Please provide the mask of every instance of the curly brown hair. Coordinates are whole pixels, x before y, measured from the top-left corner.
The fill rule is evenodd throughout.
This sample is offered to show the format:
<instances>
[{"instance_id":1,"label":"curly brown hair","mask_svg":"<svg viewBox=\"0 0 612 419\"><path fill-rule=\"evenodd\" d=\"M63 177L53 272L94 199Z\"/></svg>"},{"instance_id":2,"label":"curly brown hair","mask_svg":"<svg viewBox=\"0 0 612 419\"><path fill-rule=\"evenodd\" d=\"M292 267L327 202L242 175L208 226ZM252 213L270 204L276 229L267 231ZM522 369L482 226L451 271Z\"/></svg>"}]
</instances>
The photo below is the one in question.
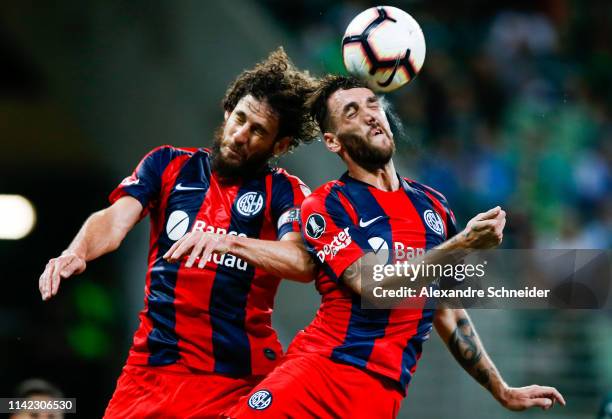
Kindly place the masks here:
<instances>
[{"instance_id":1,"label":"curly brown hair","mask_svg":"<svg viewBox=\"0 0 612 419\"><path fill-rule=\"evenodd\" d=\"M263 61L255 65L253 69L243 71L229 87L222 102L223 110L231 112L243 97L250 95L260 101L265 101L279 117L279 128L277 138L291 137L291 148L296 147L302 143L309 143L317 137L318 130L315 122L311 119L305 104L307 98L315 88L314 80L307 71L301 71L296 68L281 46L274 51Z\"/></svg>"},{"instance_id":2,"label":"curly brown hair","mask_svg":"<svg viewBox=\"0 0 612 419\"><path fill-rule=\"evenodd\" d=\"M329 132L334 128L329 117L328 106L328 100L337 90L348 90L354 88L358 88L367 87L365 83L361 79L351 76L328 74L318 81L315 89L308 99L306 105L311 118L316 121L322 132Z\"/></svg>"}]
</instances>

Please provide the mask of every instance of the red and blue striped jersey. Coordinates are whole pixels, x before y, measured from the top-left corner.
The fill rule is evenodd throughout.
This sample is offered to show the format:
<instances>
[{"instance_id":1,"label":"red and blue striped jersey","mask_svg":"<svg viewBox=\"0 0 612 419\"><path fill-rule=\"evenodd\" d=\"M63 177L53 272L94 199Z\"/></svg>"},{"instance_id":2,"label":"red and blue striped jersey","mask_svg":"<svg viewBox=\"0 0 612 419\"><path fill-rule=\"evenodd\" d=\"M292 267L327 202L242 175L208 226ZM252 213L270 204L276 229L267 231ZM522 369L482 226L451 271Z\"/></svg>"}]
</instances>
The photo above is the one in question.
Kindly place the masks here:
<instances>
[{"instance_id":1,"label":"red and blue striped jersey","mask_svg":"<svg viewBox=\"0 0 612 419\"><path fill-rule=\"evenodd\" d=\"M319 188L302 203L302 232L309 251L320 267L316 285L322 297L322 303L312 323L296 337L288 352L317 352L340 362L347 363L390 378L405 390L412 377L421 354L423 342L427 340L431 331L434 311L430 309L362 309L359 295L342 284L342 273L354 262L368 252L389 249L396 260L421 254L445 241L456 233L455 219L443 195L431 188L408 179L399 178L401 187L395 191L383 191L344 174L339 180L330 182Z\"/></svg>"},{"instance_id":2,"label":"red and blue striped jersey","mask_svg":"<svg viewBox=\"0 0 612 419\"><path fill-rule=\"evenodd\" d=\"M137 199L144 207L142 217L150 213L150 241L143 310L139 314L140 324L135 334L127 364L161 366L177 371L212 372L234 376L263 375L272 370L283 352L271 322L274 298L280 279L261 270L230 254L214 255L204 269L184 267L185 260L179 263L168 263L162 257L172 244L186 233L195 229L222 234L236 235L269 240L279 239L289 231L299 232L299 207L309 190L300 180L281 169L268 169L260 175L231 184L223 183L211 169L211 154L207 149L188 149L163 146L153 150L144 157L131 176L125 179L110 195L111 203L128 194Z\"/></svg>"}]
</instances>

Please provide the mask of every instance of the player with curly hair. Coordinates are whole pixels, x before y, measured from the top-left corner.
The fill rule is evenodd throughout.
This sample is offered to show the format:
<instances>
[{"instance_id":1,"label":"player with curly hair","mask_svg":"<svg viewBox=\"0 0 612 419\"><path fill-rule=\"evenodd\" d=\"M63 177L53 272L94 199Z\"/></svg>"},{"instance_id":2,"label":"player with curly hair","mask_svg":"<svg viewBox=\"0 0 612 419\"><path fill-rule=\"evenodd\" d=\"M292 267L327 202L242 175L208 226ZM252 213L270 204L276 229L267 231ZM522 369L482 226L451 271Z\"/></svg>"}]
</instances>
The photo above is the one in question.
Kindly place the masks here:
<instances>
[{"instance_id":1,"label":"player with curly hair","mask_svg":"<svg viewBox=\"0 0 612 419\"><path fill-rule=\"evenodd\" d=\"M139 313L140 320L127 361L104 417L214 417L250 391L280 360L282 349L271 323L274 296L282 276L308 282L313 276L313 264L302 247L298 221L300 204L310 191L298 178L268 164L270 159L314 138L318 130L305 109L305 99L314 87L309 75L296 69L281 47L252 69L242 73L229 88L223 100L224 121L216 133L212 149L162 146L148 153L132 173L110 195L111 206L91 215L69 246L60 256L49 261L38 283L42 297L46 301L58 292L61 281L84 271L88 262L116 249L134 225L149 213L151 221L150 241L143 310ZM205 231L232 243L231 253L218 252L199 261L197 269L193 260L167 260L162 257L182 237L190 231Z\"/></svg>"}]
</instances>

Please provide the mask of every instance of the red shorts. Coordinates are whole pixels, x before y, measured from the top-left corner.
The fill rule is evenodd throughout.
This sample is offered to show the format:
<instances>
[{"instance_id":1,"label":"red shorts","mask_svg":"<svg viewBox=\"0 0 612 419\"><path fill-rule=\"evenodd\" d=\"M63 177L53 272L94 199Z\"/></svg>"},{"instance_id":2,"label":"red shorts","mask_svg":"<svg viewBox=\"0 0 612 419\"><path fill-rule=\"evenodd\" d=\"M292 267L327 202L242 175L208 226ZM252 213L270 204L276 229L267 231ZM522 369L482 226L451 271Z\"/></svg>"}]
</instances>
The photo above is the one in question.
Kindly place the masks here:
<instances>
[{"instance_id":1,"label":"red shorts","mask_svg":"<svg viewBox=\"0 0 612 419\"><path fill-rule=\"evenodd\" d=\"M397 416L404 396L397 386L389 379L371 374L359 368L333 361L319 354L287 355L284 361L246 396L241 398L237 405L225 411L222 417L239 419L246 418L353 418L393 418Z\"/></svg>"},{"instance_id":2,"label":"red shorts","mask_svg":"<svg viewBox=\"0 0 612 419\"><path fill-rule=\"evenodd\" d=\"M215 374L194 374L170 372L160 367L154 367L126 365L118 380L116 389L105 412L104 418L142 418L146 417L181 418L195 417L200 418L218 418L221 412L236 404L241 397L246 395L263 377L232 378Z\"/></svg>"}]
</instances>

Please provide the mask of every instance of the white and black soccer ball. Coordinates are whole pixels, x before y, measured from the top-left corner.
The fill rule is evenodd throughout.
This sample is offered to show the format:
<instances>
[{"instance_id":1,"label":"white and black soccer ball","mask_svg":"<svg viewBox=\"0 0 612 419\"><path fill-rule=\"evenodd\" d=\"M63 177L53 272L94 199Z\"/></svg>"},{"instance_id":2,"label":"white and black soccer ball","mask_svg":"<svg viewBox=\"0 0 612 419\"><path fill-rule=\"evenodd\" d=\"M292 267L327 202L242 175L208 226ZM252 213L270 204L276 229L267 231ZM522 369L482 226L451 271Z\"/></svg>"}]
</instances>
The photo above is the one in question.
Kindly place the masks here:
<instances>
[{"instance_id":1,"label":"white and black soccer ball","mask_svg":"<svg viewBox=\"0 0 612 419\"><path fill-rule=\"evenodd\" d=\"M366 10L358 15L351 21L346 30L342 42L342 53L345 67L349 73L364 80L372 90L380 92L388 92L399 88L414 79L421 69L424 62L426 50L424 35L417 21L407 13L395 7L387 6L377 6Z\"/></svg>"}]
</instances>

